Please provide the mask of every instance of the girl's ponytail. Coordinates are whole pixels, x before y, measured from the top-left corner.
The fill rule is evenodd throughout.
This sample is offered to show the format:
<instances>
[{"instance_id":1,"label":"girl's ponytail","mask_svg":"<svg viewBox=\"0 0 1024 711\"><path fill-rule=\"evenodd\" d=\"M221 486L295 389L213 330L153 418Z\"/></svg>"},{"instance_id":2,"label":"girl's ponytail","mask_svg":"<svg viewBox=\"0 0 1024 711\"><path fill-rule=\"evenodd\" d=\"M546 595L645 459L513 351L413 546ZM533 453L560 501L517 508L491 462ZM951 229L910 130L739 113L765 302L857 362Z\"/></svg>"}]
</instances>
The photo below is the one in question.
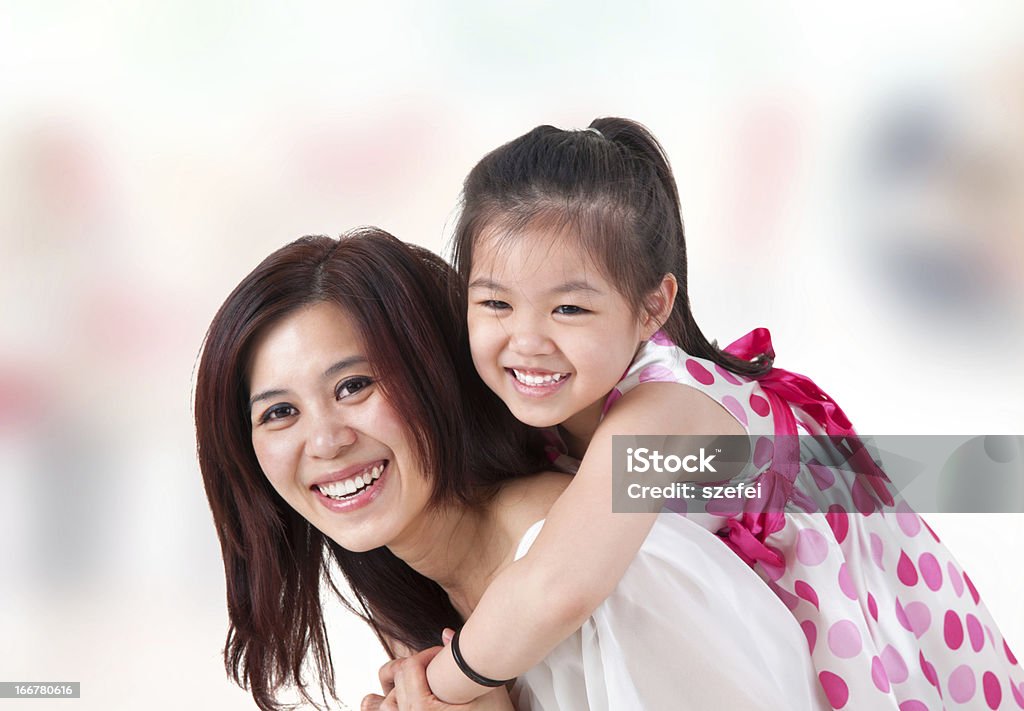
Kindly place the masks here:
<instances>
[{"instance_id":1,"label":"girl's ponytail","mask_svg":"<svg viewBox=\"0 0 1024 711\"><path fill-rule=\"evenodd\" d=\"M596 118L589 126L602 136L627 150L631 155L646 163L654 170L660 189L654 189L646 211L650 216L646 221L652 226L657 225L660 229L648 232L646 242L655 265L660 267L659 280L667 270L672 272L678 284L678 293L673 310L662 329L672 340L690 354L713 361L732 371L753 376L764 374L772 365L767 355L752 362L736 358L724 352L706 338L694 319L688 296L685 232L678 189L667 155L662 146L647 128L637 122L622 118Z\"/></svg>"}]
</instances>

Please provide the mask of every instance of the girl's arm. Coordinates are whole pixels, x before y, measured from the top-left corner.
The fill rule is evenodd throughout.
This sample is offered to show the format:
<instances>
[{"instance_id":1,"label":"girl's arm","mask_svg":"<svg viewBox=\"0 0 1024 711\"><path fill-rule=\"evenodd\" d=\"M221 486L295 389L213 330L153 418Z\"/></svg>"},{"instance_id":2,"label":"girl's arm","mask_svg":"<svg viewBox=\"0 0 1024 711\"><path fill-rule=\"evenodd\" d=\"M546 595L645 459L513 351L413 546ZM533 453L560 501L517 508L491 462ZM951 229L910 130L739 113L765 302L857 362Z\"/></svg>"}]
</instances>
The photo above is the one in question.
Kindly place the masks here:
<instances>
[{"instance_id":1,"label":"girl's arm","mask_svg":"<svg viewBox=\"0 0 1024 711\"><path fill-rule=\"evenodd\" d=\"M740 425L724 408L700 391L674 383L645 383L631 390L619 400L595 432L576 476L550 509L541 532L528 553L502 571L488 587L460 633L460 652L474 671L492 679L509 679L524 673L579 628L608 595L614 590L655 522L656 513L612 513L612 436L616 434L649 435L719 435L744 434ZM433 694L450 703L465 703L489 690L469 680L455 664L449 645L428 665L427 676Z\"/></svg>"}]
</instances>

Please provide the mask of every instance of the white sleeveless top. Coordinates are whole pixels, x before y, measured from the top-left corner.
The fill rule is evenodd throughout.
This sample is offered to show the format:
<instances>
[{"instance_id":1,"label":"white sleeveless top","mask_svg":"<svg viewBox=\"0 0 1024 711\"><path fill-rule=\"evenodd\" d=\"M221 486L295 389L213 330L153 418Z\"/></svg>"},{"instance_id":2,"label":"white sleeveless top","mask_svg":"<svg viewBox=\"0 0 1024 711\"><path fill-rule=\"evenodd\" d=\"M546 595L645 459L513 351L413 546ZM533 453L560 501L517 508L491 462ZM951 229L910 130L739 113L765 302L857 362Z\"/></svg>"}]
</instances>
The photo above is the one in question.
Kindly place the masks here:
<instances>
[{"instance_id":1,"label":"white sleeveless top","mask_svg":"<svg viewBox=\"0 0 1024 711\"><path fill-rule=\"evenodd\" d=\"M514 683L513 698L518 711L700 711L718 709L810 711L830 708L814 673L804 635L789 611L754 572L708 531L683 516L662 513L617 587L575 633ZM539 520L524 534L515 557L524 557L545 523Z\"/></svg>"}]
</instances>

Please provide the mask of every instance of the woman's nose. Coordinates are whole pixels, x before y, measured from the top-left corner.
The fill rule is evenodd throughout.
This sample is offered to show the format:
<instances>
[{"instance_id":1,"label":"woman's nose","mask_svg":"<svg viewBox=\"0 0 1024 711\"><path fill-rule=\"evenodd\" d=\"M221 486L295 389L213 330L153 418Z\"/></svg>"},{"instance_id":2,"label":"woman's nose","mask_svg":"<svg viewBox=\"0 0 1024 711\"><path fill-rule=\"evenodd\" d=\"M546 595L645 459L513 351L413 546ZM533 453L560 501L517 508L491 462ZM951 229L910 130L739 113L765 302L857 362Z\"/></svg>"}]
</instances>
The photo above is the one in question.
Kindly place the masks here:
<instances>
[{"instance_id":1,"label":"woman's nose","mask_svg":"<svg viewBox=\"0 0 1024 711\"><path fill-rule=\"evenodd\" d=\"M336 418L323 417L313 424L307 438L307 454L312 457L322 459L332 459L336 457L347 447L355 442L356 436L355 432L350 426Z\"/></svg>"}]
</instances>

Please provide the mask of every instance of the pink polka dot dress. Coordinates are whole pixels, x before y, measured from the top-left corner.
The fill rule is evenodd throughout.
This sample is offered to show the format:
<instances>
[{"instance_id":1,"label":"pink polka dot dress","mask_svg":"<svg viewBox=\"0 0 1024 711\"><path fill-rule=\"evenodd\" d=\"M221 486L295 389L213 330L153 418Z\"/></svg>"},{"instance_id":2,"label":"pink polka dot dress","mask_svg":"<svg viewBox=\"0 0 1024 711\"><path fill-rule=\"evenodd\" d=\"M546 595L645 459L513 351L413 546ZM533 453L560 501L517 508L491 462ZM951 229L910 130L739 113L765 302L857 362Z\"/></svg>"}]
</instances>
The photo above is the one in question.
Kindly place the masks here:
<instances>
[{"instance_id":1,"label":"pink polka dot dress","mask_svg":"<svg viewBox=\"0 0 1024 711\"><path fill-rule=\"evenodd\" d=\"M754 448L754 461L764 465L758 479L769 485L783 477L786 513L748 511L708 515L700 519L761 576L797 619L805 635L819 682L834 709L921 711L947 709L1024 709L1024 674L968 576L920 516L902 502L889 499L871 483L844 470L806 459L788 474L780 474L777 457ZM626 391L643 382L677 382L700 390L727 409L753 438L790 433L855 437L840 408L805 377L777 369L756 380L732 373L709 361L690 356L659 332L646 343L606 403L605 412ZM744 359L772 351L768 332L761 328L725 350ZM814 505L836 486L844 491L825 510Z\"/></svg>"}]
</instances>

